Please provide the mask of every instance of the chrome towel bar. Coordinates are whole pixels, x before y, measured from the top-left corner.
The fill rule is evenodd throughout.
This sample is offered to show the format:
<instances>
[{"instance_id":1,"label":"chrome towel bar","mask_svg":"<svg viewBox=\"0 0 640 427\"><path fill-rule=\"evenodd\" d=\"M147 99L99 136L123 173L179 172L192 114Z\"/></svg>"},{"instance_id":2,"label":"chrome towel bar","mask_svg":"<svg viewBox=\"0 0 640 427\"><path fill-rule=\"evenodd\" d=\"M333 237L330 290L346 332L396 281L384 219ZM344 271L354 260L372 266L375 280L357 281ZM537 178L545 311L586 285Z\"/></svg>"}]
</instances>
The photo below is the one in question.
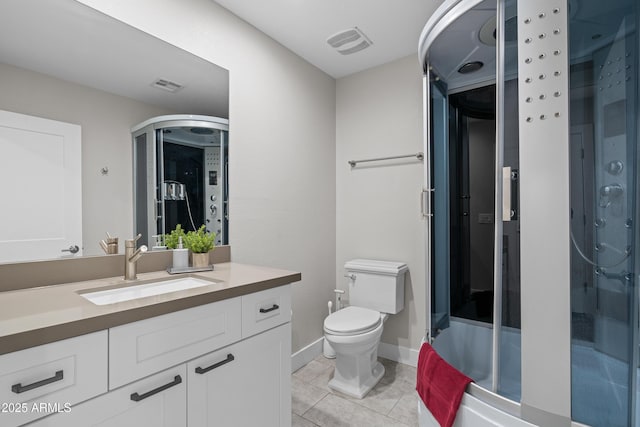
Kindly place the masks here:
<instances>
[{"instance_id":1,"label":"chrome towel bar","mask_svg":"<svg viewBox=\"0 0 640 427\"><path fill-rule=\"evenodd\" d=\"M380 161L398 159L415 157L419 160L423 160L424 156L423 152L419 152L415 154L413 154L394 156L384 157L368 159L356 160L349 160L348 162L351 167L355 167L357 163L371 162L376 161Z\"/></svg>"}]
</instances>

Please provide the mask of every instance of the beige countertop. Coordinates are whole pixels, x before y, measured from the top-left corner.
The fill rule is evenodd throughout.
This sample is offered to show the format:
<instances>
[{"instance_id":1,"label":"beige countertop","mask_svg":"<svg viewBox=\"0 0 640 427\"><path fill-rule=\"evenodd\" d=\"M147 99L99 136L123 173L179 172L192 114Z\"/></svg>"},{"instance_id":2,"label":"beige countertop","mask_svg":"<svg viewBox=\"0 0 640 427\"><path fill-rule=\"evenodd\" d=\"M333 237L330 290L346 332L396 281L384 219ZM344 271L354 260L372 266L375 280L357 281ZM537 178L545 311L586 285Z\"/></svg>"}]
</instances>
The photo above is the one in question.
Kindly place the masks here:
<instances>
[{"instance_id":1,"label":"beige countertop","mask_svg":"<svg viewBox=\"0 0 640 427\"><path fill-rule=\"evenodd\" d=\"M126 281L121 277L117 277L10 291L0 292L0 354L7 353L96 331L180 310L268 289L301 280L301 273L277 269L228 262L216 264L213 271L171 275L164 271L138 274L138 281ZM211 285L106 305L94 305L79 294L92 291L138 285L156 280L173 279L185 276L191 276L216 281Z\"/></svg>"}]
</instances>

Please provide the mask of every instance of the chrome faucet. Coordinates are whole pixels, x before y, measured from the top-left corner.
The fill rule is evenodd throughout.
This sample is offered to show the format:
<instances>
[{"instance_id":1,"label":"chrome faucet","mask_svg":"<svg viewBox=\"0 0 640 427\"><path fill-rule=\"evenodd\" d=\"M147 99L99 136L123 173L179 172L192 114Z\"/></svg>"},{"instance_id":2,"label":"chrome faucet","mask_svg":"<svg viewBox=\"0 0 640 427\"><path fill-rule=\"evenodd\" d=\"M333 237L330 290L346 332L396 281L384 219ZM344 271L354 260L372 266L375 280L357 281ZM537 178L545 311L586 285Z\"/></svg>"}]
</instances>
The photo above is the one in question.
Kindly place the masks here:
<instances>
[{"instance_id":1,"label":"chrome faucet","mask_svg":"<svg viewBox=\"0 0 640 427\"><path fill-rule=\"evenodd\" d=\"M142 254L148 250L147 246L145 245L140 246L140 248L136 249L136 244L137 240L141 238L142 234L138 234L134 239L125 240L125 271L124 280L137 280L136 268L138 259L142 256Z\"/></svg>"}]
</instances>

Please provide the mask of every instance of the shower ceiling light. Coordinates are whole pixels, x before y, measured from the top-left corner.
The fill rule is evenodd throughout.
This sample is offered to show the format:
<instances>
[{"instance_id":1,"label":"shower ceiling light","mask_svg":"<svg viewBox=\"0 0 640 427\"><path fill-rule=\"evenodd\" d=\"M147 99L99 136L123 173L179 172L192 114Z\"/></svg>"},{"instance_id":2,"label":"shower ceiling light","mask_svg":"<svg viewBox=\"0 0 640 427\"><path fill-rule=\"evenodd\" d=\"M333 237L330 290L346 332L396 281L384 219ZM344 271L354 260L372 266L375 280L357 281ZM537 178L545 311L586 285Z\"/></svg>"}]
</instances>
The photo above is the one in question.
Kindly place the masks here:
<instances>
[{"instance_id":1,"label":"shower ceiling light","mask_svg":"<svg viewBox=\"0 0 640 427\"><path fill-rule=\"evenodd\" d=\"M151 86L160 89L170 92L176 92L183 88L184 86L178 83L168 80L159 78L151 84Z\"/></svg>"},{"instance_id":2,"label":"shower ceiling light","mask_svg":"<svg viewBox=\"0 0 640 427\"><path fill-rule=\"evenodd\" d=\"M496 36L495 38L496 30L496 18L497 17L493 16L485 22L480 29L478 36L479 40L484 44L490 46L495 46L496 42Z\"/></svg>"},{"instance_id":3,"label":"shower ceiling light","mask_svg":"<svg viewBox=\"0 0 640 427\"><path fill-rule=\"evenodd\" d=\"M483 67L483 62L479 61L472 61L474 62L469 62L464 64L458 69L458 73L465 74L471 73L477 71Z\"/></svg>"},{"instance_id":4,"label":"shower ceiling light","mask_svg":"<svg viewBox=\"0 0 640 427\"><path fill-rule=\"evenodd\" d=\"M213 129L200 127L192 127L194 128L190 128L190 132L194 134L201 135L211 135L214 133Z\"/></svg>"},{"instance_id":5,"label":"shower ceiling light","mask_svg":"<svg viewBox=\"0 0 640 427\"><path fill-rule=\"evenodd\" d=\"M484 44L490 46L496 46L496 40L497 31L496 26L496 17L492 16L483 24L478 33L479 40ZM504 21L505 42L513 42L517 41L517 16L512 16Z\"/></svg>"},{"instance_id":6,"label":"shower ceiling light","mask_svg":"<svg viewBox=\"0 0 640 427\"><path fill-rule=\"evenodd\" d=\"M341 55L348 55L362 50L373 44L369 38L358 28L356 27L350 29L344 30L331 36L327 39L327 43L337 50Z\"/></svg>"}]
</instances>

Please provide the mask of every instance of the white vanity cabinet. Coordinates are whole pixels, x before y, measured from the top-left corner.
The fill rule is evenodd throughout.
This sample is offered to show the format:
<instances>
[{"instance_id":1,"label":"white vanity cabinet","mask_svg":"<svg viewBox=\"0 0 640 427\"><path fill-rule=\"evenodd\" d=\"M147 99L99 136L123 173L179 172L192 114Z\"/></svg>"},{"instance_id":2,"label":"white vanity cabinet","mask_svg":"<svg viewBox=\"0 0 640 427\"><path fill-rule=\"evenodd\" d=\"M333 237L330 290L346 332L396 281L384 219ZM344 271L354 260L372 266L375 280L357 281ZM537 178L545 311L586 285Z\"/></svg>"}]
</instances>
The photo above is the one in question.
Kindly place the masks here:
<instances>
[{"instance_id":1,"label":"white vanity cabinet","mask_svg":"<svg viewBox=\"0 0 640 427\"><path fill-rule=\"evenodd\" d=\"M146 427L217 426L248 427L259 426L274 427L291 425L290 375L291 371L291 284L183 310L108 329L109 349L102 348L103 354L108 354L109 392L71 407L70 411L49 416L35 422L29 427ZM103 373L106 377L106 360ZM107 391L104 383L102 394Z\"/></svg>"},{"instance_id":2,"label":"white vanity cabinet","mask_svg":"<svg viewBox=\"0 0 640 427\"><path fill-rule=\"evenodd\" d=\"M242 341L195 359L187 364L188 378L188 427L232 426L243 427L263 426L267 427L290 426L291 422L291 284L242 296Z\"/></svg>"}]
</instances>

